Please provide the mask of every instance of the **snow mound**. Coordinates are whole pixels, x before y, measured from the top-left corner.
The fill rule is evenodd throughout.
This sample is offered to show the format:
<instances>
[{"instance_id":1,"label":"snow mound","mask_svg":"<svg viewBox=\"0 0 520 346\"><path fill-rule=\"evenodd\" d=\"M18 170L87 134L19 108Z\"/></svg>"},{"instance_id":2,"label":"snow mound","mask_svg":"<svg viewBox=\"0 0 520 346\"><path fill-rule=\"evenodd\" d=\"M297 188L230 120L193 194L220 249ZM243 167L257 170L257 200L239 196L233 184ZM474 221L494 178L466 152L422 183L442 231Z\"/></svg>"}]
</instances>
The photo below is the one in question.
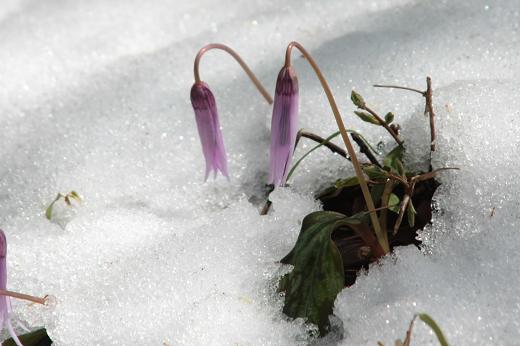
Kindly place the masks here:
<instances>
[{"instance_id":1,"label":"snow mound","mask_svg":"<svg viewBox=\"0 0 520 346\"><path fill-rule=\"evenodd\" d=\"M336 300L335 313L343 320L347 336L343 344L372 345L379 339L390 345L395 339L404 337L411 316L418 312L426 312L435 318L447 334L452 345L487 345L491 344L514 345L520 336L520 325L515 317L520 311L520 301L514 293L520 282L515 273L520 262L520 257L516 248L520 241L518 212L520 184L514 173L519 164L514 160L520 138L520 128L517 120L520 115L520 103L513 90L519 90L520 83L504 80L455 82L437 92L438 126L439 137L436 164L461 167L461 170L439 177L442 184L435 196L439 208L435 214L433 224L420 235L426 242L425 251L420 252L414 247L399 248L394 255L371 267L368 275L362 275L353 287L344 290ZM414 330L413 343L420 345L437 345L436 339L429 328L419 322Z\"/></svg>"},{"instance_id":2,"label":"snow mound","mask_svg":"<svg viewBox=\"0 0 520 346\"><path fill-rule=\"evenodd\" d=\"M276 262L292 248L305 215L320 208L311 194L340 175L353 175L349 162L320 149L303 161L287 189L279 189L272 194L273 208L269 216L259 216L268 167L269 128L271 111L233 60L218 51L206 55L201 65L201 76L213 90L218 104L232 179L203 182L204 164L189 98L194 54L208 42L226 42L239 52L270 91L283 61L284 46L293 39L301 42L318 61L336 96L347 126L361 131L373 144L392 145L384 132L353 118L349 94L355 87L378 112L394 111L412 149L406 159L418 165L428 150L428 125L422 114L423 100L416 94L371 88L373 83L392 83L422 88L426 75L432 75L438 128L438 149L434 165L460 167L462 171L446 173L436 197L439 205L433 226L421 233L426 249L402 248L337 298L336 313L344 322L346 344L372 344L402 336L414 312L431 313L454 344L513 344L518 337L518 280L514 274L520 262L515 250L518 216L517 150L519 141L517 83L519 75L519 15L517 0L489 1L414 1L410 0L303 2L299 0L255 2L217 1L112 1L8 0L0 4L0 124L0 226L8 236L8 289L36 295L53 294L57 305L46 308L16 302L13 312L32 327L45 326L57 345L230 345L296 345L309 343L308 328L300 321L289 321L281 312L282 300L275 291L281 268ZM337 130L325 97L307 63L295 54L293 60L300 82L301 109L300 126L325 136ZM85 200L62 225L46 220L44 210L58 192L66 193L76 189ZM417 323L415 343L433 343L431 333ZM303 140L295 155L299 158L312 144Z\"/></svg>"}]
</instances>

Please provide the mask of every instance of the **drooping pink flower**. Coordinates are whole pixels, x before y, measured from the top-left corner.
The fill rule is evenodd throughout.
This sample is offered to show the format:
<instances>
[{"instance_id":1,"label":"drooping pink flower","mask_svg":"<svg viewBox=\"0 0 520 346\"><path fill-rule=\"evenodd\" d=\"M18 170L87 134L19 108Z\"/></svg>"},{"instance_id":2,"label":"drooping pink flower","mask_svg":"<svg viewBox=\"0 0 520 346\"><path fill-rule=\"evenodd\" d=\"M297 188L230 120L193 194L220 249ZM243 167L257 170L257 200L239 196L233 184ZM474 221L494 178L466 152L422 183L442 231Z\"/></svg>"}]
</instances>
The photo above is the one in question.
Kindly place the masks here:
<instances>
[{"instance_id":1,"label":"drooping pink flower","mask_svg":"<svg viewBox=\"0 0 520 346\"><path fill-rule=\"evenodd\" d=\"M285 185L286 180L292 160L297 130L299 99L298 79L293 68L289 66L284 66L279 73L276 85L271 127L270 160L270 168L269 183L281 186Z\"/></svg>"},{"instance_id":2,"label":"drooping pink flower","mask_svg":"<svg viewBox=\"0 0 520 346\"><path fill-rule=\"evenodd\" d=\"M227 159L223 141L215 98L213 94L206 83L202 82L195 82L191 89L191 101L194 111L199 135L206 163L205 182L211 171L214 171L215 178L218 170L220 172L229 179L227 164Z\"/></svg>"},{"instance_id":3,"label":"drooping pink flower","mask_svg":"<svg viewBox=\"0 0 520 346\"><path fill-rule=\"evenodd\" d=\"M12 338L18 346L22 346L21 342L15 332L10 318L11 306L10 297L8 296L0 295L0 330L6 326ZM6 256L7 252L7 244L6 237L3 231L0 229L0 290L6 290L7 278Z\"/></svg>"}]
</instances>

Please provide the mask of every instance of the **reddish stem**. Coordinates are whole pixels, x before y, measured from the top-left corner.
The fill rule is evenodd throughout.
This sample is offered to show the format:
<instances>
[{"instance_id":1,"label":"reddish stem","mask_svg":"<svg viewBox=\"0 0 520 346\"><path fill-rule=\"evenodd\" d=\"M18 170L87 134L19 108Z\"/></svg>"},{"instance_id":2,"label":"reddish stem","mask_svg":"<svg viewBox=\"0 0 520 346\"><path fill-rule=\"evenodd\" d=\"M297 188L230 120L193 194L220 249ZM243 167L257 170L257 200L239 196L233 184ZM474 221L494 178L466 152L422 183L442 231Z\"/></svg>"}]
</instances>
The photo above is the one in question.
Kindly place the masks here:
<instances>
[{"instance_id":1,"label":"reddish stem","mask_svg":"<svg viewBox=\"0 0 520 346\"><path fill-rule=\"evenodd\" d=\"M360 165L353 147L350 141L339 110L329 86L319 67L312 57L300 43L292 41L287 47L285 58L285 67L291 67L291 52L294 46L302 53L313 69L318 78L327 97L343 140L345 144L353 165L360 184L361 189L369 212L372 224L378 240L385 253L389 253L389 247L387 234L381 230L374 203L369 190L367 183Z\"/></svg>"},{"instance_id":2,"label":"reddish stem","mask_svg":"<svg viewBox=\"0 0 520 346\"><path fill-rule=\"evenodd\" d=\"M46 297L42 298L36 297L29 295L24 294L6 290L0 290L0 295L7 296L19 299L26 300L36 303L44 305L46 302Z\"/></svg>"},{"instance_id":3,"label":"reddish stem","mask_svg":"<svg viewBox=\"0 0 520 346\"><path fill-rule=\"evenodd\" d=\"M199 70L200 61L203 55L208 51L212 49L219 49L224 51L231 55L240 65L244 70L259 91L269 104L273 103L271 96L244 61L234 50L227 46L223 44L216 43L212 43L205 46L200 49L195 58L194 65L194 76L196 84L201 82Z\"/></svg>"}]
</instances>

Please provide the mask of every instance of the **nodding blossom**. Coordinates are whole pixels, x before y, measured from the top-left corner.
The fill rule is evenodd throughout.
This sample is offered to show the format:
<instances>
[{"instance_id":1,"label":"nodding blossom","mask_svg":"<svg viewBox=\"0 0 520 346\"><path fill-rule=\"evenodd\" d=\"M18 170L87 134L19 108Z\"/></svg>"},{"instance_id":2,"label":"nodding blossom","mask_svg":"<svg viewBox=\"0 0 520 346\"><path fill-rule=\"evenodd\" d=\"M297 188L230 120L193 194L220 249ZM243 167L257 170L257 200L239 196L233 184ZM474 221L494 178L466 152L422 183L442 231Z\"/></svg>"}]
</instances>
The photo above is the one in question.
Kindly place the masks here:
<instances>
[{"instance_id":1,"label":"nodding blossom","mask_svg":"<svg viewBox=\"0 0 520 346\"><path fill-rule=\"evenodd\" d=\"M0 295L0 328L2 329L6 326L12 338L18 346L22 346L21 342L15 332L10 318L11 307L10 296ZM5 291L7 282L7 269L6 264L7 244L6 237L3 231L0 229L0 289Z\"/></svg>"},{"instance_id":2,"label":"nodding blossom","mask_svg":"<svg viewBox=\"0 0 520 346\"><path fill-rule=\"evenodd\" d=\"M194 76L195 82L191 90L191 100L194 110L199 134L206 163L205 181L210 173L213 169L216 178L217 170L229 179L227 164L226 152L224 146L215 99L207 84L203 82L200 77L199 68L200 60L205 53L213 49L219 49L231 55L239 64L268 103L272 105L272 99L267 91L242 58L232 49L224 44L216 43L212 43L204 46L199 50L195 58L194 65Z\"/></svg>"},{"instance_id":3,"label":"nodding blossom","mask_svg":"<svg viewBox=\"0 0 520 346\"><path fill-rule=\"evenodd\" d=\"M271 126L270 161L270 168L269 183L281 186L285 185L293 154L297 131L299 96L298 80L294 69L290 66L284 66L279 73L276 85Z\"/></svg>"},{"instance_id":4,"label":"nodding blossom","mask_svg":"<svg viewBox=\"0 0 520 346\"><path fill-rule=\"evenodd\" d=\"M229 179L226 152L224 146L222 134L220 127L219 118L215 98L209 87L206 83L200 81L194 83L191 89L191 101L194 111L199 135L206 163L205 180L206 181L211 171L214 171L215 178L218 170L220 172Z\"/></svg>"}]
</instances>

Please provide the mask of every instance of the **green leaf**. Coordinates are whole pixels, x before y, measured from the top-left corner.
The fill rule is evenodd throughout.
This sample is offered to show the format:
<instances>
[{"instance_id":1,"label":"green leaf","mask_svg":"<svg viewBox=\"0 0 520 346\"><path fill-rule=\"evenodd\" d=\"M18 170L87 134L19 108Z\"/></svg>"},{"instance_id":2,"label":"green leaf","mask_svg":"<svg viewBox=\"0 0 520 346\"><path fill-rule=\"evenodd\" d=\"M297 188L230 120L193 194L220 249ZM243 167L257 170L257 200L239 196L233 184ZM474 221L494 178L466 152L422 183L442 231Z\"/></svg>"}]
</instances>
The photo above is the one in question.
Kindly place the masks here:
<instances>
[{"instance_id":1,"label":"green leaf","mask_svg":"<svg viewBox=\"0 0 520 346\"><path fill-rule=\"evenodd\" d=\"M389 198L388 205L388 209L393 212L398 214L399 212L400 204L400 200L398 196L393 193L391 193Z\"/></svg>"},{"instance_id":2,"label":"green leaf","mask_svg":"<svg viewBox=\"0 0 520 346\"><path fill-rule=\"evenodd\" d=\"M351 94L351 99L355 106L356 106L361 109L365 107L365 102L362 96L353 90Z\"/></svg>"},{"instance_id":3,"label":"green leaf","mask_svg":"<svg viewBox=\"0 0 520 346\"><path fill-rule=\"evenodd\" d=\"M307 152L299 159L294 163L287 176L286 181L288 181L290 177L291 177L295 170L298 166L303 160L305 158L311 153L331 140L340 134L339 130L325 139L324 141L317 145L312 148Z\"/></svg>"},{"instance_id":4,"label":"green leaf","mask_svg":"<svg viewBox=\"0 0 520 346\"><path fill-rule=\"evenodd\" d=\"M381 124L374 116L367 112L359 111L354 111L355 114L362 120L366 122L371 123L377 125L381 125Z\"/></svg>"},{"instance_id":5,"label":"green leaf","mask_svg":"<svg viewBox=\"0 0 520 346\"><path fill-rule=\"evenodd\" d=\"M52 345L53 342L47 334L46 329L43 328L26 334L19 335L20 342L25 346L47 346ZM11 337L2 343L2 346L16 346L15 342Z\"/></svg>"},{"instance_id":6,"label":"green leaf","mask_svg":"<svg viewBox=\"0 0 520 346\"><path fill-rule=\"evenodd\" d=\"M357 177L351 177L349 178L336 180L335 187L339 189L340 188L344 188L359 185L359 181Z\"/></svg>"},{"instance_id":7,"label":"green leaf","mask_svg":"<svg viewBox=\"0 0 520 346\"><path fill-rule=\"evenodd\" d=\"M391 124L393 122L394 118L394 114L392 112L388 112L385 116L385 121L387 124Z\"/></svg>"},{"instance_id":8,"label":"green leaf","mask_svg":"<svg viewBox=\"0 0 520 346\"><path fill-rule=\"evenodd\" d=\"M379 205L384 191L384 184L376 184L378 185L373 185L370 190L373 201L375 205Z\"/></svg>"},{"instance_id":9,"label":"green leaf","mask_svg":"<svg viewBox=\"0 0 520 346\"><path fill-rule=\"evenodd\" d=\"M407 216L408 222L410 227L414 227L415 223L415 216L417 213L413 205L412 200L411 198L410 198L407 209Z\"/></svg>"},{"instance_id":10,"label":"green leaf","mask_svg":"<svg viewBox=\"0 0 520 346\"><path fill-rule=\"evenodd\" d=\"M69 196L79 202L81 202L81 198L77 192L73 190L69 194Z\"/></svg>"},{"instance_id":11,"label":"green leaf","mask_svg":"<svg viewBox=\"0 0 520 346\"><path fill-rule=\"evenodd\" d=\"M50 204L47 208L45 212L45 215L48 220L51 220L53 211L53 207L56 202L61 198L64 196L60 193L58 193L56 197Z\"/></svg>"},{"instance_id":12,"label":"green leaf","mask_svg":"<svg viewBox=\"0 0 520 346\"><path fill-rule=\"evenodd\" d=\"M328 211L319 211L307 215L303 220L301 230L295 246L288 255L280 261L285 264L290 264L294 266L293 270L281 278L279 290L285 292L285 300L283 312L291 318L304 318L309 322L317 325L321 335L325 335L329 329L329 316L333 311L334 302L337 295L344 287L344 273L343 262L339 250L331 239L332 232L342 225L349 224L360 224L366 213L355 215L349 218L342 214Z\"/></svg>"},{"instance_id":13,"label":"green leaf","mask_svg":"<svg viewBox=\"0 0 520 346\"><path fill-rule=\"evenodd\" d=\"M362 168L366 175L371 179L374 180L386 179L388 177L387 176L386 172L382 169L375 165L369 165L362 167Z\"/></svg>"},{"instance_id":14,"label":"green leaf","mask_svg":"<svg viewBox=\"0 0 520 346\"><path fill-rule=\"evenodd\" d=\"M401 175L400 172L402 169L402 161L405 148L401 145L396 147L386 155L384 159L383 164L385 167L389 167L392 171L397 173Z\"/></svg>"},{"instance_id":15,"label":"green leaf","mask_svg":"<svg viewBox=\"0 0 520 346\"><path fill-rule=\"evenodd\" d=\"M52 216L52 214L54 202L52 202L47 208L45 212L45 215L48 220L51 220Z\"/></svg>"},{"instance_id":16,"label":"green leaf","mask_svg":"<svg viewBox=\"0 0 520 346\"><path fill-rule=\"evenodd\" d=\"M419 314L418 313L419 318L425 323L434 331L441 346L449 346L449 345L442 331L435 321L427 314L423 313Z\"/></svg>"}]
</instances>

